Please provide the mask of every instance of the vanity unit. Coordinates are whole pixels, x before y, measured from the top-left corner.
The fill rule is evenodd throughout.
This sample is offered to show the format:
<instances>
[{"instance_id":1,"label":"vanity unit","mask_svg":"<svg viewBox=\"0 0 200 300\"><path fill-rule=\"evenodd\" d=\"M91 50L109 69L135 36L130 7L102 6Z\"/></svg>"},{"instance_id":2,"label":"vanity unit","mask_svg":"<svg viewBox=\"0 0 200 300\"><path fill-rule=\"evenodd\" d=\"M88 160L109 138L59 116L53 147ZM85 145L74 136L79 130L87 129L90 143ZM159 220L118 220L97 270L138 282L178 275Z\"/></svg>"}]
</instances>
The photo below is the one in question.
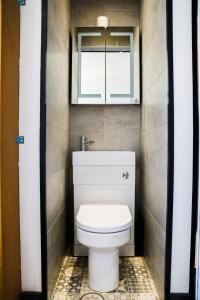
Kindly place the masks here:
<instances>
[{"instance_id":1,"label":"vanity unit","mask_svg":"<svg viewBox=\"0 0 200 300\"><path fill-rule=\"evenodd\" d=\"M77 240L76 219L80 205L127 205L132 216L132 221L130 237L127 243L120 248L120 255L125 256L134 256L135 252L134 247L134 227L135 205L135 153L127 151L80 151L76 152L73 152L73 174L74 196L74 255L79 256L83 256L88 254L88 249ZM102 226L104 220L102 218ZM109 217L112 218L112 213Z\"/></svg>"}]
</instances>

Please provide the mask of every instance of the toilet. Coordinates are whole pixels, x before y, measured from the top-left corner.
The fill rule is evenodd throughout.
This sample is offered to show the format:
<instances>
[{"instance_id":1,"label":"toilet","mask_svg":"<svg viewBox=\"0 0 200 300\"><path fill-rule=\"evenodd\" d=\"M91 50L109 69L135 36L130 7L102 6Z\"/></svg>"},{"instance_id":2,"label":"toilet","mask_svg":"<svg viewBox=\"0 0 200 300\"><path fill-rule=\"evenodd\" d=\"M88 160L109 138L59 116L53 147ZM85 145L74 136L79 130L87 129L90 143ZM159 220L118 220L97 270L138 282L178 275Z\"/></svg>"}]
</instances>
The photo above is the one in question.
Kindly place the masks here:
<instances>
[{"instance_id":1,"label":"toilet","mask_svg":"<svg viewBox=\"0 0 200 300\"><path fill-rule=\"evenodd\" d=\"M73 174L74 196L74 256L88 256L89 285L94 291L103 292L107 292L115 290L118 286L119 282L119 256L135 256L134 234L135 196L135 153L130 151L78 151L73 153Z\"/></svg>"},{"instance_id":2,"label":"toilet","mask_svg":"<svg viewBox=\"0 0 200 300\"><path fill-rule=\"evenodd\" d=\"M132 225L132 217L129 209L127 205L105 205L98 204L94 205L81 205L78 212L76 220L77 237L78 241L89 249L89 286L94 290L100 292L107 292L115 290L118 286L119 282L119 247L120 247L127 243L130 237L130 229Z\"/></svg>"}]
</instances>

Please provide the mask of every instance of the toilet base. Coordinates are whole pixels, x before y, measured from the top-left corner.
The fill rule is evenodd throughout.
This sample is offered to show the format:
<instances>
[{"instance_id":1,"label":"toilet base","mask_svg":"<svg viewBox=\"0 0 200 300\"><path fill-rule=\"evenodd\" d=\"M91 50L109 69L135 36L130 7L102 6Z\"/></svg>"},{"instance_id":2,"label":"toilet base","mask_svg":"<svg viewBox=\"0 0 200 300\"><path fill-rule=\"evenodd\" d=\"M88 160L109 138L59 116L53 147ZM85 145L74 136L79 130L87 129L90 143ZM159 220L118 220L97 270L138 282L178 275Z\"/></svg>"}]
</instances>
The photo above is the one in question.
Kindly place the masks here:
<instances>
[{"instance_id":1,"label":"toilet base","mask_svg":"<svg viewBox=\"0 0 200 300\"><path fill-rule=\"evenodd\" d=\"M119 252L119 256L126 256L124 257L131 256L129 257L135 256L135 245L133 244L127 244L121 247L120 246ZM78 244L74 244L73 251L73 255L76 256L88 256L88 247L85 246L81 244L76 243Z\"/></svg>"},{"instance_id":2,"label":"toilet base","mask_svg":"<svg viewBox=\"0 0 200 300\"><path fill-rule=\"evenodd\" d=\"M119 283L119 250L116 248L101 249L93 248L89 248L89 284L90 288L96 291L101 292L109 292L114 290L118 287Z\"/></svg>"}]
</instances>

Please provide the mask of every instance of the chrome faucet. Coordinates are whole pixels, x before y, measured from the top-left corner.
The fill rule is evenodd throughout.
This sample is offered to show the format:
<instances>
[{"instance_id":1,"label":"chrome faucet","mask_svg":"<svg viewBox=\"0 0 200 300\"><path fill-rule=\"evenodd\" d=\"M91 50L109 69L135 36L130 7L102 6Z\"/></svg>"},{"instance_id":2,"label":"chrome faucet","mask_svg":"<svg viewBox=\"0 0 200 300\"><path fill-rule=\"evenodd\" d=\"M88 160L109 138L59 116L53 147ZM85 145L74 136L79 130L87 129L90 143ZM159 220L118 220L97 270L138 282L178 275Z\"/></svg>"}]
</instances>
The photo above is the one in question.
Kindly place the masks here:
<instances>
[{"instance_id":1,"label":"chrome faucet","mask_svg":"<svg viewBox=\"0 0 200 300\"><path fill-rule=\"evenodd\" d=\"M87 150L87 146L90 144L94 144L94 141L87 141L87 140L85 136L81 136L81 151L86 151Z\"/></svg>"}]
</instances>

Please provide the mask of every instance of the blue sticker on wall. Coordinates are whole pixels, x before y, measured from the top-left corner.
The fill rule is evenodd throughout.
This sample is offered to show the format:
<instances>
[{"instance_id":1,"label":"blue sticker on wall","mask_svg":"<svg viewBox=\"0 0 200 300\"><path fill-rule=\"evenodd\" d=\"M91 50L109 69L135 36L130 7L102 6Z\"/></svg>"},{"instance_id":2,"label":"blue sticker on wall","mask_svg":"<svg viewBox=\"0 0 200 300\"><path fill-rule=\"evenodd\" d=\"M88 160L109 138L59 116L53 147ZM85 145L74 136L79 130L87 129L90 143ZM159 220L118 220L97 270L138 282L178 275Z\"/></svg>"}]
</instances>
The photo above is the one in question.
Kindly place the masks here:
<instances>
[{"instance_id":1,"label":"blue sticker on wall","mask_svg":"<svg viewBox=\"0 0 200 300\"><path fill-rule=\"evenodd\" d=\"M22 5L26 5L26 0L17 0L19 5L22 6Z\"/></svg>"},{"instance_id":2,"label":"blue sticker on wall","mask_svg":"<svg viewBox=\"0 0 200 300\"><path fill-rule=\"evenodd\" d=\"M24 136L17 136L16 139L16 143L19 144L24 144Z\"/></svg>"}]
</instances>

